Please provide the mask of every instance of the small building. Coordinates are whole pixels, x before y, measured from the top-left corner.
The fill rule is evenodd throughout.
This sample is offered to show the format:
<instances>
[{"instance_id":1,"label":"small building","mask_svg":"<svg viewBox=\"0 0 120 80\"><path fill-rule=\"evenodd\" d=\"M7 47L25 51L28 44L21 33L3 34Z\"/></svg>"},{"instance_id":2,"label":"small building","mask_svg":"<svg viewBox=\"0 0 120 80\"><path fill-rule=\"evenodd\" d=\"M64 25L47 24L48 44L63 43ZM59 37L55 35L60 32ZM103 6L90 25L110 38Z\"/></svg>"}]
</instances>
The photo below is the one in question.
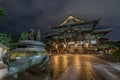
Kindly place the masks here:
<instances>
[{"instance_id":1,"label":"small building","mask_svg":"<svg viewBox=\"0 0 120 80\"><path fill-rule=\"evenodd\" d=\"M96 26L100 20L100 19L93 20L89 21L81 19L80 19L77 17L71 14L62 22L62 23L57 26L53 27L50 27L50 33L45 37L47 40L47 42L46 42L49 46L49 50L52 51L58 52L61 53L86 53L86 52L91 50L96 51L100 41L99 40L105 36L108 32L112 31L112 28L111 28L96 30Z\"/></svg>"}]
</instances>

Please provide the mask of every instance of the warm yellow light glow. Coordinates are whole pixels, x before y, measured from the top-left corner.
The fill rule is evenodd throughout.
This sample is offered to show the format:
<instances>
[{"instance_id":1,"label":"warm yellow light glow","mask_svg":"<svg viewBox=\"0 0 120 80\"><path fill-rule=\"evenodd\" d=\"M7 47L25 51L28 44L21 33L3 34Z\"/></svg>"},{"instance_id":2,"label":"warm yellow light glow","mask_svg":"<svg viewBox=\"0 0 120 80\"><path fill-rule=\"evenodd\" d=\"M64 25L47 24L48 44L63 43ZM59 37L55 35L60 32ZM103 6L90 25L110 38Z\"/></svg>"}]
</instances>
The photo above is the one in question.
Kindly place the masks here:
<instances>
[{"instance_id":1,"label":"warm yellow light glow","mask_svg":"<svg viewBox=\"0 0 120 80\"><path fill-rule=\"evenodd\" d=\"M87 48L89 47L89 43L87 43L85 44Z\"/></svg>"},{"instance_id":2,"label":"warm yellow light glow","mask_svg":"<svg viewBox=\"0 0 120 80\"><path fill-rule=\"evenodd\" d=\"M56 43L55 47L58 48L58 45Z\"/></svg>"},{"instance_id":3,"label":"warm yellow light glow","mask_svg":"<svg viewBox=\"0 0 120 80\"><path fill-rule=\"evenodd\" d=\"M77 42L75 45L76 49L78 46Z\"/></svg>"},{"instance_id":4,"label":"warm yellow light glow","mask_svg":"<svg viewBox=\"0 0 120 80\"><path fill-rule=\"evenodd\" d=\"M63 64L62 62L63 68L64 70L66 68L68 64L68 60L66 59L69 58L65 55L64 54L62 58L63 60Z\"/></svg>"},{"instance_id":5,"label":"warm yellow light glow","mask_svg":"<svg viewBox=\"0 0 120 80\"><path fill-rule=\"evenodd\" d=\"M59 65L59 57L57 56L55 56L53 60L55 62L54 67L58 67Z\"/></svg>"},{"instance_id":6,"label":"warm yellow light glow","mask_svg":"<svg viewBox=\"0 0 120 80\"><path fill-rule=\"evenodd\" d=\"M16 57L26 57L27 55L27 53L25 52L15 52L11 51L10 54L11 52L10 57L10 59L16 59Z\"/></svg>"},{"instance_id":7,"label":"warm yellow light glow","mask_svg":"<svg viewBox=\"0 0 120 80\"><path fill-rule=\"evenodd\" d=\"M108 50L105 50L106 55L108 52Z\"/></svg>"},{"instance_id":8,"label":"warm yellow light glow","mask_svg":"<svg viewBox=\"0 0 120 80\"><path fill-rule=\"evenodd\" d=\"M109 52L110 53L113 51L110 49Z\"/></svg>"},{"instance_id":9,"label":"warm yellow light glow","mask_svg":"<svg viewBox=\"0 0 120 80\"><path fill-rule=\"evenodd\" d=\"M65 25L68 21L73 19L75 22L82 22L80 23L84 22L85 22L85 21L77 18L71 15L64 21L64 22L60 24L60 26Z\"/></svg>"},{"instance_id":10,"label":"warm yellow light glow","mask_svg":"<svg viewBox=\"0 0 120 80\"><path fill-rule=\"evenodd\" d=\"M66 48L66 44L62 45L65 47L63 48Z\"/></svg>"}]
</instances>

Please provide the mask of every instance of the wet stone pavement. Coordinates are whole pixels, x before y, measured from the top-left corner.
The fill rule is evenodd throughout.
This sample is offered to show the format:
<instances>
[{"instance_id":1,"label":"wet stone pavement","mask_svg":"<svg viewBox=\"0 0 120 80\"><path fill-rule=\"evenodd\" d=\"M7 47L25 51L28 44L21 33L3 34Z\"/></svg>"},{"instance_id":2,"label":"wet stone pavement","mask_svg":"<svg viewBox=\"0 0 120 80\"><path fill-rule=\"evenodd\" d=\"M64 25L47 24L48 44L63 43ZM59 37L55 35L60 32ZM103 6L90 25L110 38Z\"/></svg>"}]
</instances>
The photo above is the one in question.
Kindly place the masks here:
<instances>
[{"instance_id":1,"label":"wet stone pavement","mask_svg":"<svg viewBox=\"0 0 120 80\"><path fill-rule=\"evenodd\" d=\"M52 68L53 70L53 75L51 80L120 80L120 71L113 67L110 63L106 61L91 55L77 55L67 54L65 55L60 55L52 56L48 66ZM29 72L25 72L20 75L19 74L19 79L17 80L28 80L26 79L33 80L48 80L46 79L41 79L41 74L34 74ZM43 76L47 75L47 73L44 75Z\"/></svg>"},{"instance_id":2,"label":"wet stone pavement","mask_svg":"<svg viewBox=\"0 0 120 80\"><path fill-rule=\"evenodd\" d=\"M120 80L120 71L116 69L112 66L111 66L109 62L106 61L99 58L95 57L91 55L73 55L69 54L67 55L55 56L51 59L51 63L54 69L53 75L53 79L51 80Z\"/></svg>"}]
</instances>

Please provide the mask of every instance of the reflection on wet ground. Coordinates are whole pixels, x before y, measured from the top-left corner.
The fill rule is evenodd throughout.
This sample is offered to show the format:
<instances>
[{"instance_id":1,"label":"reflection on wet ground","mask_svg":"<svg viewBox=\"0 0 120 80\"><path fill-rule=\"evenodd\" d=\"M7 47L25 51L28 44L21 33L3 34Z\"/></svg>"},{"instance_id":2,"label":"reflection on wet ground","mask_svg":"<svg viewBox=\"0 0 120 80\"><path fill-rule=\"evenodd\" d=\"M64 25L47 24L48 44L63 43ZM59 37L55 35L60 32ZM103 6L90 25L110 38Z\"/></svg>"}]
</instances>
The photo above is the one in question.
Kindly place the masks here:
<instances>
[{"instance_id":1,"label":"reflection on wet ground","mask_svg":"<svg viewBox=\"0 0 120 80\"><path fill-rule=\"evenodd\" d=\"M120 71L111 66L108 62L99 58L95 57L91 55L77 55L68 54L64 55L60 55L52 56L50 61L48 67L51 67L47 70L48 72L42 72L42 74L37 74L26 71L27 72L22 73L19 75L19 79L17 80L28 80L26 79L33 80L46 80L46 77L48 77L52 79L48 79L49 80L120 80ZM51 77L50 73L49 75L49 69L53 68L51 69L53 69L53 74L52 78Z\"/></svg>"},{"instance_id":2,"label":"reflection on wet ground","mask_svg":"<svg viewBox=\"0 0 120 80\"><path fill-rule=\"evenodd\" d=\"M109 62L106 61L99 58L95 57L91 55L69 55L71 54L67 55L57 56L53 57L53 60L52 60L54 64L53 65L54 69L53 80L120 80L120 71L119 71L110 65ZM57 61L57 65L56 63Z\"/></svg>"},{"instance_id":3,"label":"reflection on wet ground","mask_svg":"<svg viewBox=\"0 0 120 80\"><path fill-rule=\"evenodd\" d=\"M73 63L73 56L70 56L63 55L59 56L54 56L51 60L51 65L54 70L53 71L53 80L57 80L57 79L61 74L62 76L62 74L71 63Z\"/></svg>"}]
</instances>

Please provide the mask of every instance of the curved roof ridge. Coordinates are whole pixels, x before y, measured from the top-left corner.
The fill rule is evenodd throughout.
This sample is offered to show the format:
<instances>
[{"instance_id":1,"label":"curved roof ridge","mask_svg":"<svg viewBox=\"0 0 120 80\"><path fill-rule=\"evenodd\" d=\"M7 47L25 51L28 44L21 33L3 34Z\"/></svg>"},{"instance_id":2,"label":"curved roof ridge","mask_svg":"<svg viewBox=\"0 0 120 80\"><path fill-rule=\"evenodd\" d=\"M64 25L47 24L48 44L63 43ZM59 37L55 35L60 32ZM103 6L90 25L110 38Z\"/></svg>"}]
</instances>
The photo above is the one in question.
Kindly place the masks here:
<instances>
[{"instance_id":1,"label":"curved roof ridge","mask_svg":"<svg viewBox=\"0 0 120 80\"><path fill-rule=\"evenodd\" d=\"M65 25L66 24L70 24L70 21L72 21L72 23L80 22L81 23L86 22L86 20L79 19L79 18L71 14L69 15L68 16L60 25L61 26Z\"/></svg>"}]
</instances>

